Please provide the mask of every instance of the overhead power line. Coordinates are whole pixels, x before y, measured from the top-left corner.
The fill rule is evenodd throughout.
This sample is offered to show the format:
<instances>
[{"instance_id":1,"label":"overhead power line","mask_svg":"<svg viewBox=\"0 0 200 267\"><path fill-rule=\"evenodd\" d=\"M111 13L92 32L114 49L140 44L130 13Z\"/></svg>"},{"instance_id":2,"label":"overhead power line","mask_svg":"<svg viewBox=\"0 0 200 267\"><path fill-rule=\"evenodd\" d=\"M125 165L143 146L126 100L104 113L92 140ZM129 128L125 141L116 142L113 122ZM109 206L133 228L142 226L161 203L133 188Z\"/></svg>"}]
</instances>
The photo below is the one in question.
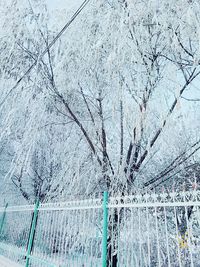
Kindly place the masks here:
<instances>
[{"instance_id":1,"label":"overhead power line","mask_svg":"<svg viewBox=\"0 0 200 267\"><path fill-rule=\"evenodd\" d=\"M38 57L34 62L27 70L18 80L15 85L11 88L2 101L1 100L0 106L4 103L8 96L18 87L21 82L31 71L38 63L43 57L52 47L56 42L62 35L71 24L82 11L90 1L91 0L84 0L83 2L73 15L71 18L64 26L61 30L50 43L45 49Z\"/></svg>"}]
</instances>

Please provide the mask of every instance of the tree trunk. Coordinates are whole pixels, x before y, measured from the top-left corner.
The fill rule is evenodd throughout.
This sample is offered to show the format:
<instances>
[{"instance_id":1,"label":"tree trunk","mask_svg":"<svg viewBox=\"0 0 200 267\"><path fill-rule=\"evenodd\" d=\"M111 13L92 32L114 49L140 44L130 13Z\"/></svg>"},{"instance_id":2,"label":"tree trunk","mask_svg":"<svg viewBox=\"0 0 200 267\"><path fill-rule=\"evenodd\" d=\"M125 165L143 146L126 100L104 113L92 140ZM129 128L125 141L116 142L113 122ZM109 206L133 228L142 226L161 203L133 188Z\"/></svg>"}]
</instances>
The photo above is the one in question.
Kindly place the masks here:
<instances>
[{"instance_id":1,"label":"tree trunk","mask_svg":"<svg viewBox=\"0 0 200 267\"><path fill-rule=\"evenodd\" d=\"M107 267L117 267L118 265L118 246L117 248L118 240L118 232L119 216L117 210L116 208L113 213L115 214L109 216L108 234L107 251Z\"/></svg>"}]
</instances>

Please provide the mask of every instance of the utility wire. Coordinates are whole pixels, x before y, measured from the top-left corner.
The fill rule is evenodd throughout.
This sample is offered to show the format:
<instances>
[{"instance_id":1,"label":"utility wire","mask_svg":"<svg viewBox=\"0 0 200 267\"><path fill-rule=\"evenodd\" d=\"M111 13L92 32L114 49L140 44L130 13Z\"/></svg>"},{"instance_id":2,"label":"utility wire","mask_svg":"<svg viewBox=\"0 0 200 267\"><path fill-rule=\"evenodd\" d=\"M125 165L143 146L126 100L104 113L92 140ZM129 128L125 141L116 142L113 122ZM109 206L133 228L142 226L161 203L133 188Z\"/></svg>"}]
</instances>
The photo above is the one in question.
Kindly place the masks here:
<instances>
[{"instance_id":1,"label":"utility wire","mask_svg":"<svg viewBox=\"0 0 200 267\"><path fill-rule=\"evenodd\" d=\"M75 19L82 11L90 1L91 0L84 0L84 1L76 11L71 18L65 25L61 30L51 42L46 48L38 57L35 61L21 77L16 83L10 90L6 95L2 101L1 100L0 106L4 103L8 96L18 87L21 82L31 71L38 63L42 58L52 47L61 36L71 24Z\"/></svg>"}]
</instances>

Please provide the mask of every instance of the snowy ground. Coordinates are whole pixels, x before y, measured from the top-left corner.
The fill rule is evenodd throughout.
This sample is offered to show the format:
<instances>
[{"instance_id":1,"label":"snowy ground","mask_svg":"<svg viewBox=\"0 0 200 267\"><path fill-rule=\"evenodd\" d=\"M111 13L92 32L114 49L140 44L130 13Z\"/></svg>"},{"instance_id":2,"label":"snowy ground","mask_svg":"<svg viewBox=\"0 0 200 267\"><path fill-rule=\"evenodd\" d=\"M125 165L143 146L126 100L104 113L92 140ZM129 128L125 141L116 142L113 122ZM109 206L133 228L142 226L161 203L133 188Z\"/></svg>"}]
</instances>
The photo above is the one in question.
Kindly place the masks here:
<instances>
[{"instance_id":1,"label":"snowy ground","mask_svg":"<svg viewBox=\"0 0 200 267\"><path fill-rule=\"evenodd\" d=\"M8 259L3 256L0 256L0 266L3 267L21 267L23 266L19 264L12 261Z\"/></svg>"}]
</instances>

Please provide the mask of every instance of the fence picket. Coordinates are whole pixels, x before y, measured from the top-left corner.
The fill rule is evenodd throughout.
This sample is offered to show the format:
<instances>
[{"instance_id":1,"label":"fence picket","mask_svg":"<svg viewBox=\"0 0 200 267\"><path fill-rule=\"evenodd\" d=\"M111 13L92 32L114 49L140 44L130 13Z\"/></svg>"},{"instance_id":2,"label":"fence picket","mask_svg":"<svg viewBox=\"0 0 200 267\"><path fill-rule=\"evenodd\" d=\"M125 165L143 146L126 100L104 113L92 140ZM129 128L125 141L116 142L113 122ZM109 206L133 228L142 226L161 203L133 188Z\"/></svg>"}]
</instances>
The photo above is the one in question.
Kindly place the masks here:
<instances>
[{"instance_id":1,"label":"fence picket","mask_svg":"<svg viewBox=\"0 0 200 267\"><path fill-rule=\"evenodd\" d=\"M103 201L103 240L102 245L103 243L102 254L102 267L106 267L107 265L107 239L108 223L108 192L104 192Z\"/></svg>"},{"instance_id":2,"label":"fence picket","mask_svg":"<svg viewBox=\"0 0 200 267\"><path fill-rule=\"evenodd\" d=\"M39 200L37 200L35 206L33 218L33 221L32 222L30 235L29 237L28 248L26 256L26 265L24 266L28 267L29 265L30 258L33 245L35 232L36 228L36 225L38 213L39 204Z\"/></svg>"},{"instance_id":3,"label":"fence picket","mask_svg":"<svg viewBox=\"0 0 200 267\"><path fill-rule=\"evenodd\" d=\"M2 219L0 225L0 233L2 233L0 243L0 254L26 267L48 267L52 266L57 267L61 266L88 267L108 267L108 257L111 261L109 267L115 267L117 261L117 267L143 267L158 266L162 267L167 266L173 267L178 266L191 266L196 267L200 261L200 239L199 235L200 227L200 191L195 191L187 192L174 192L167 194L153 194L135 195L123 197L109 197L107 192L104 193L103 199L97 198L80 201L73 201L69 202L40 204L37 202L35 206L8 206L0 208L0 214ZM188 211L193 207L192 215L188 218ZM31 230L29 235L30 225L32 220ZM28 248L25 247L28 239ZM33 219L30 215L34 213ZM5 221L5 211L6 213L6 224ZM34 250L32 250L33 246L34 240Z\"/></svg>"},{"instance_id":4,"label":"fence picket","mask_svg":"<svg viewBox=\"0 0 200 267\"><path fill-rule=\"evenodd\" d=\"M8 206L8 203L6 203L3 214L2 215L0 227L0 238L3 230L3 227L5 222L6 214L6 210Z\"/></svg>"}]
</instances>

